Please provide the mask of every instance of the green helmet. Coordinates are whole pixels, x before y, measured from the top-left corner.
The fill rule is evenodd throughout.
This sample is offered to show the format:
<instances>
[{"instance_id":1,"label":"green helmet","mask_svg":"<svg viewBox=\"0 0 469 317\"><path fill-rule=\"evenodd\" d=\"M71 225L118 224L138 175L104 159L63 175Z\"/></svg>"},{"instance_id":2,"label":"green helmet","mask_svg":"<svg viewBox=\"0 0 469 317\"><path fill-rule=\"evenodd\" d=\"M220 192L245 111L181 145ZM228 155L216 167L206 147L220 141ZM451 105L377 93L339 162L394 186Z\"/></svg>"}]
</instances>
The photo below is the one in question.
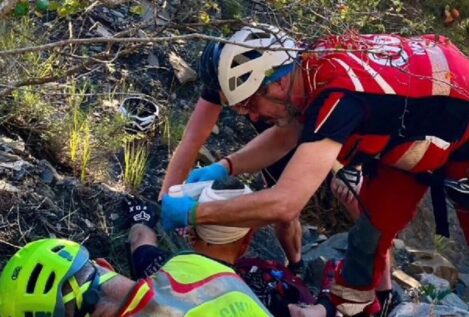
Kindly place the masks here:
<instances>
[{"instance_id":1,"label":"green helmet","mask_svg":"<svg viewBox=\"0 0 469 317\"><path fill-rule=\"evenodd\" d=\"M75 242L61 239L43 239L27 244L9 260L0 276L0 317L47 316L61 317L65 315L65 303L76 298L78 308L82 307L83 294L93 287L93 284L100 284L99 274L95 272L92 283L85 289L79 287L74 275L82 269L89 261L89 254L86 248ZM68 280L74 294L67 295L68 299L63 300L62 287ZM96 274L98 282L94 282Z\"/></svg>"}]
</instances>

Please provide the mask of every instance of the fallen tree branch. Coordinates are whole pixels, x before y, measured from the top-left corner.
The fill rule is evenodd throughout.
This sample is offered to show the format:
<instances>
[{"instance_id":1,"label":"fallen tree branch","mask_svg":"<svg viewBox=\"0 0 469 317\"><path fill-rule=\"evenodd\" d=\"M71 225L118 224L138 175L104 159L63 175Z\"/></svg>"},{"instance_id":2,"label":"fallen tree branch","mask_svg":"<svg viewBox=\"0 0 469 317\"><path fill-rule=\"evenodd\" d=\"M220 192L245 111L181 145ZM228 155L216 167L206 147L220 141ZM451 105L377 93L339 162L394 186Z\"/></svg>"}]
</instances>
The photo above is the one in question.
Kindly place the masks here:
<instances>
[{"instance_id":1,"label":"fallen tree branch","mask_svg":"<svg viewBox=\"0 0 469 317\"><path fill-rule=\"evenodd\" d=\"M11 55L24 54L24 53L41 51L71 45L81 45L101 43L107 43L111 44L116 43L146 43L161 42L198 39L203 40L216 41L227 44L235 44L243 47L277 51L287 50L292 51L305 51L305 49L298 48L296 49L274 48L265 48L239 43L235 43L224 38L195 33L185 35L160 37L144 38L133 37L125 38L110 38L100 37L64 40L41 45L10 50L0 51L0 57L3 57Z\"/></svg>"},{"instance_id":2,"label":"fallen tree branch","mask_svg":"<svg viewBox=\"0 0 469 317\"><path fill-rule=\"evenodd\" d=\"M107 53L103 54L98 54L98 56L89 59L81 64L66 71L64 74L46 77L40 78L33 78L15 82L8 85L8 87L0 91L0 98L8 95L16 89L24 86L39 85L57 81L80 73L81 71L86 69L97 64L104 65L105 61L100 59L108 58L112 57L112 60L114 60L121 55L125 55L132 51L138 47L132 47L132 48L120 51L116 54L111 54Z\"/></svg>"}]
</instances>

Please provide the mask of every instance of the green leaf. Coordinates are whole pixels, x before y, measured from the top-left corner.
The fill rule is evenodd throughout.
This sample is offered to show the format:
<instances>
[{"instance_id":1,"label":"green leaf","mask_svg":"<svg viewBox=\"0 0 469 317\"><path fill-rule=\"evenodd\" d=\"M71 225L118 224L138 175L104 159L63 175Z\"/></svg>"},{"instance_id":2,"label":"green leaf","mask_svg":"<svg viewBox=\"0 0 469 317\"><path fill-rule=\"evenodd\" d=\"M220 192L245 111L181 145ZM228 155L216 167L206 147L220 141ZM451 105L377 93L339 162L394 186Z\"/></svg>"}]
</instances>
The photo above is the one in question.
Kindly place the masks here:
<instances>
[{"instance_id":1,"label":"green leaf","mask_svg":"<svg viewBox=\"0 0 469 317\"><path fill-rule=\"evenodd\" d=\"M143 6L139 5L135 5L130 8L130 12L134 14L139 16L143 16L145 12L145 8Z\"/></svg>"},{"instance_id":2,"label":"green leaf","mask_svg":"<svg viewBox=\"0 0 469 317\"><path fill-rule=\"evenodd\" d=\"M36 9L39 11L43 12L48 10L49 6L49 0L37 0L36 3Z\"/></svg>"},{"instance_id":3,"label":"green leaf","mask_svg":"<svg viewBox=\"0 0 469 317\"><path fill-rule=\"evenodd\" d=\"M23 16L27 14L29 10L29 3L27 2L21 2L16 5L14 13L17 17Z\"/></svg>"},{"instance_id":4,"label":"green leaf","mask_svg":"<svg viewBox=\"0 0 469 317\"><path fill-rule=\"evenodd\" d=\"M211 19L210 15L207 12L203 11L201 12L200 12L199 16L199 20L203 23L207 24L210 23Z\"/></svg>"},{"instance_id":5,"label":"green leaf","mask_svg":"<svg viewBox=\"0 0 469 317\"><path fill-rule=\"evenodd\" d=\"M58 10L60 6L58 2L56 1L50 1L49 3L49 7L48 9L52 11L54 11Z\"/></svg>"}]
</instances>

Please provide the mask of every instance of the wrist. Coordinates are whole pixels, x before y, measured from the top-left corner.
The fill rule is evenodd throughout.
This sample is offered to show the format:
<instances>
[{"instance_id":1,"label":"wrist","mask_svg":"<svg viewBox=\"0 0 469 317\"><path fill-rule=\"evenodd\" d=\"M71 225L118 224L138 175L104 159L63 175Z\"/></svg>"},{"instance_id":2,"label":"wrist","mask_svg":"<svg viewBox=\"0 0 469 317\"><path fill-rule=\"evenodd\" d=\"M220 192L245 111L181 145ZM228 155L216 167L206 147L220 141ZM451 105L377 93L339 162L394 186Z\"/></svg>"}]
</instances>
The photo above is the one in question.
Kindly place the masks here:
<instances>
[{"instance_id":1,"label":"wrist","mask_svg":"<svg viewBox=\"0 0 469 317\"><path fill-rule=\"evenodd\" d=\"M228 173L230 176L234 174L233 168L233 164L232 160L228 157L224 157L223 159L218 162L227 169Z\"/></svg>"}]
</instances>

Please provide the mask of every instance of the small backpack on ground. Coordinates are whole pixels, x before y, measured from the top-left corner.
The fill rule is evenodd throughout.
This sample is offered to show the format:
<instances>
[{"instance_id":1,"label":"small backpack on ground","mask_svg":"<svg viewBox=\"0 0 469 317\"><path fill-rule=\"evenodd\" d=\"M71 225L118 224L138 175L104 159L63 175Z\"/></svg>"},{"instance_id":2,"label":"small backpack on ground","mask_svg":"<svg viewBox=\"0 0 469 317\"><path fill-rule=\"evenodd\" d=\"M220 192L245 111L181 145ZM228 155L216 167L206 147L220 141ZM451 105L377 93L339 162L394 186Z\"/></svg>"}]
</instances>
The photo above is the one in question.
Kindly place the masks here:
<instances>
[{"instance_id":1,"label":"small backpack on ground","mask_svg":"<svg viewBox=\"0 0 469 317\"><path fill-rule=\"evenodd\" d=\"M287 317L290 316L288 308L288 304L312 304L316 303L316 298L305 284L303 280L295 275L286 267L282 263L253 258L244 258L239 260L235 264L235 269L237 272L250 287L262 302L270 311L275 316Z\"/></svg>"}]
</instances>

